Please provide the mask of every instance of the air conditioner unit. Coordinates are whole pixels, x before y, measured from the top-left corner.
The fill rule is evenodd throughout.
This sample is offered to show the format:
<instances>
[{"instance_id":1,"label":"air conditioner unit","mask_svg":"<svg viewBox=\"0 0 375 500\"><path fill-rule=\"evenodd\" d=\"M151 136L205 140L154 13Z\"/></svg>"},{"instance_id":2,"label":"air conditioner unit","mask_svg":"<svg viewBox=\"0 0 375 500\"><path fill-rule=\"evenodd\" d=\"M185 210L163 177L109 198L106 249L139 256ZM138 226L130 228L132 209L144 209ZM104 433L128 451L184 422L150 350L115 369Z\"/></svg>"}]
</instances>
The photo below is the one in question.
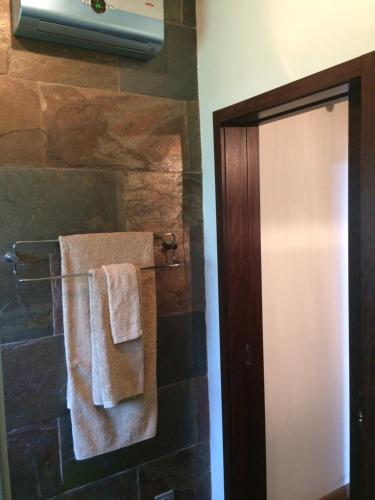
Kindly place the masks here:
<instances>
[{"instance_id":1,"label":"air conditioner unit","mask_svg":"<svg viewBox=\"0 0 375 500\"><path fill-rule=\"evenodd\" d=\"M14 35L79 47L145 59L149 59L158 54L164 43L164 15L163 0L17 0L13 0L13 31Z\"/></svg>"}]
</instances>

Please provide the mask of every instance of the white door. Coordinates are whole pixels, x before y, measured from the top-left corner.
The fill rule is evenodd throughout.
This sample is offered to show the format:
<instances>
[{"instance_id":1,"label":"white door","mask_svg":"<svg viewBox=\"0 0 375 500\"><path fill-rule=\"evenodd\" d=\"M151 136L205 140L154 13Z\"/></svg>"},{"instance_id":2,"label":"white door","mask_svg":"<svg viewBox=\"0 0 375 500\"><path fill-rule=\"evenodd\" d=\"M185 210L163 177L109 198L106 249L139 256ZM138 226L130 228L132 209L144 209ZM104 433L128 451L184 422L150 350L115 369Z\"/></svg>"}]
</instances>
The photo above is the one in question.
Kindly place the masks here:
<instances>
[{"instance_id":1,"label":"white door","mask_svg":"<svg viewBox=\"0 0 375 500\"><path fill-rule=\"evenodd\" d=\"M260 181L262 252L262 279L265 380L268 500L316 500L336 490L349 482L349 414L348 295L348 101L345 99L260 125Z\"/></svg>"}]
</instances>

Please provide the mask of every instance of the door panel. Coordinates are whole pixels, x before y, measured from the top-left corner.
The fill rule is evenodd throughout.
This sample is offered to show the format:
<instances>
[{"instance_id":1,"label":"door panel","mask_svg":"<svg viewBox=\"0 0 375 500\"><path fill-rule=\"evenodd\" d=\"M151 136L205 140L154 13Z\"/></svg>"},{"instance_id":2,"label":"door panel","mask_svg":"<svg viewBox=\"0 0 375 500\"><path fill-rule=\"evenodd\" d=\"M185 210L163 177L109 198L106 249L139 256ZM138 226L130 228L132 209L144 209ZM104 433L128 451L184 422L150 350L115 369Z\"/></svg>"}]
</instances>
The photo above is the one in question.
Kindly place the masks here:
<instances>
[{"instance_id":1,"label":"door panel","mask_svg":"<svg viewBox=\"0 0 375 500\"><path fill-rule=\"evenodd\" d=\"M262 124L259 128L263 322L267 459L267 487L269 500L316 500L349 483L349 351L348 230L348 101L346 99Z\"/></svg>"}]
</instances>

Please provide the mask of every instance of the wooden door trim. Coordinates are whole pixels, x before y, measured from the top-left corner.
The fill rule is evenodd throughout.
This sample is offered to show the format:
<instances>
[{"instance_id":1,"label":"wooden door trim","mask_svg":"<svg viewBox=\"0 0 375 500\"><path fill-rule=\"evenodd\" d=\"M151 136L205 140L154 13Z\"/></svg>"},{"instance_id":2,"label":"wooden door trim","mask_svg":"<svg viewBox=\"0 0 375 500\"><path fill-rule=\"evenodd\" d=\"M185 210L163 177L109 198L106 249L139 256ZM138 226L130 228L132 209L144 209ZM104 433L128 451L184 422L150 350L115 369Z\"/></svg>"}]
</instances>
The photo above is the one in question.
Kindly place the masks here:
<instances>
[{"instance_id":1,"label":"wooden door trim","mask_svg":"<svg viewBox=\"0 0 375 500\"><path fill-rule=\"evenodd\" d=\"M351 500L365 500L375 497L375 476L371 473L375 466L375 454L371 452L372 441L375 437L375 368L371 362L375 347L375 239L373 235L375 223L375 52L373 52L271 91L220 110L213 114L214 126L216 186L218 239L220 329L221 347L225 489L226 500L247 498L242 492L247 491L249 478L238 479L234 473L236 432L243 432L243 428L235 431L231 407L234 403L231 391L233 359L231 352L231 327L228 306L234 293L238 299L238 289L243 288L242 301L249 305L246 284L250 272L252 277L261 276L260 260L256 260L249 272L246 263L235 262L246 269L235 288L231 281L230 264L239 244L248 249L248 256L260 254L260 232L251 235L240 229L235 243L227 237L233 233L233 219L228 218L229 207L227 202L228 172L226 157L229 144L228 139L235 142L241 136L240 132L227 133L229 128L245 129L242 134L252 133L254 138L265 113L284 105L283 112L275 112L275 117L301 109L301 99L305 99L305 106L309 107L320 100L316 96L329 90L332 98L343 94L343 85L349 98L349 312L351 433L350 440L351 466ZM254 334L257 347L252 383L255 381L258 396L257 415L249 415L257 428L258 440L256 446L257 453L263 472L259 473L260 491L265 491L265 452L264 389L262 340L262 324L251 331L250 325L254 314L253 308L240 304L239 309L249 327L244 336ZM254 148L249 145L242 153L244 162L253 173L260 170ZM257 303L258 314L261 314L261 283L260 278L251 292ZM255 200L257 196L253 186L248 184L248 200ZM238 353L238 363L242 363L244 354ZM253 222L254 227L260 224L259 216L257 221ZM266 498L265 493L256 500Z\"/></svg>"}]
</instances>

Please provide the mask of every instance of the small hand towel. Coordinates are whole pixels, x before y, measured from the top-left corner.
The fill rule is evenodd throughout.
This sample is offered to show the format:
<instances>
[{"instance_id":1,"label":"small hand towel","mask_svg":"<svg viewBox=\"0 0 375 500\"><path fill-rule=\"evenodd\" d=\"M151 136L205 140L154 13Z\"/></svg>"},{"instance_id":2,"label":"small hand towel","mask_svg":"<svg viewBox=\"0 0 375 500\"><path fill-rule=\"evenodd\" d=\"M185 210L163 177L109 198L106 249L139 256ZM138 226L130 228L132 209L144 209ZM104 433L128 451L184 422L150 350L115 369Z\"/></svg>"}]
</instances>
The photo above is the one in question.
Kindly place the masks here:
<instances>
[{"instance_id":1,"label":"small hand towel","mask_svg":"<svg viewBox=\"0 0 375 500\"><path fill-rule=\"evenodd\" d=\"M130 263L103 265L107 280L109 307L109 311L113 342L117 344L139 338L142 334L142 330L141 307L140 303L141 295L139 289L139 268Z\"/></svg>"},{"instance_id":2,"label":"small hand towel","mask_svg":"<svg viewBox=\"0 0 375 500\"><path fill-rule=\"evenodd\" d=\"M111 328L109 300L107 289L107 277L103 267L89 270L90 315L92 350L92 392L94 404L106 408L111 408L117 405L120 401L142 394L144 389L144 360L143 339L141 338L115 345L112 340L113 333ZM133 314L133 310L129 309L128 315ZM120 287L117 294L122 294ZM139 290L137 281L137 294ZM136 314L140 315L139 309Z\"/></svg>"},{"instance_id":3,"label":"small hand towel","mask_svg":"<svg viewBox=\"0 0 375 500\"><path fill-rule=\"evenodd\" d=\"M157 412L156 357L156 309L155 272L151 270L141 271L143 333L144 353L144 391L142 395L121 402L113 408L107 409L94 405L92 395L92 354L88 278L84 277L62 280L63 313L66 356L68 372L68 402L71 417L74 453L77 460L82 460L111 451L154 437L156 432ZM91 268L98 268L109 263L131 262L140 267L154 266L153 239L152 233L101 233L59 237L62 261L62 274L88 273Z\"/></svg>"}]
</instances>

